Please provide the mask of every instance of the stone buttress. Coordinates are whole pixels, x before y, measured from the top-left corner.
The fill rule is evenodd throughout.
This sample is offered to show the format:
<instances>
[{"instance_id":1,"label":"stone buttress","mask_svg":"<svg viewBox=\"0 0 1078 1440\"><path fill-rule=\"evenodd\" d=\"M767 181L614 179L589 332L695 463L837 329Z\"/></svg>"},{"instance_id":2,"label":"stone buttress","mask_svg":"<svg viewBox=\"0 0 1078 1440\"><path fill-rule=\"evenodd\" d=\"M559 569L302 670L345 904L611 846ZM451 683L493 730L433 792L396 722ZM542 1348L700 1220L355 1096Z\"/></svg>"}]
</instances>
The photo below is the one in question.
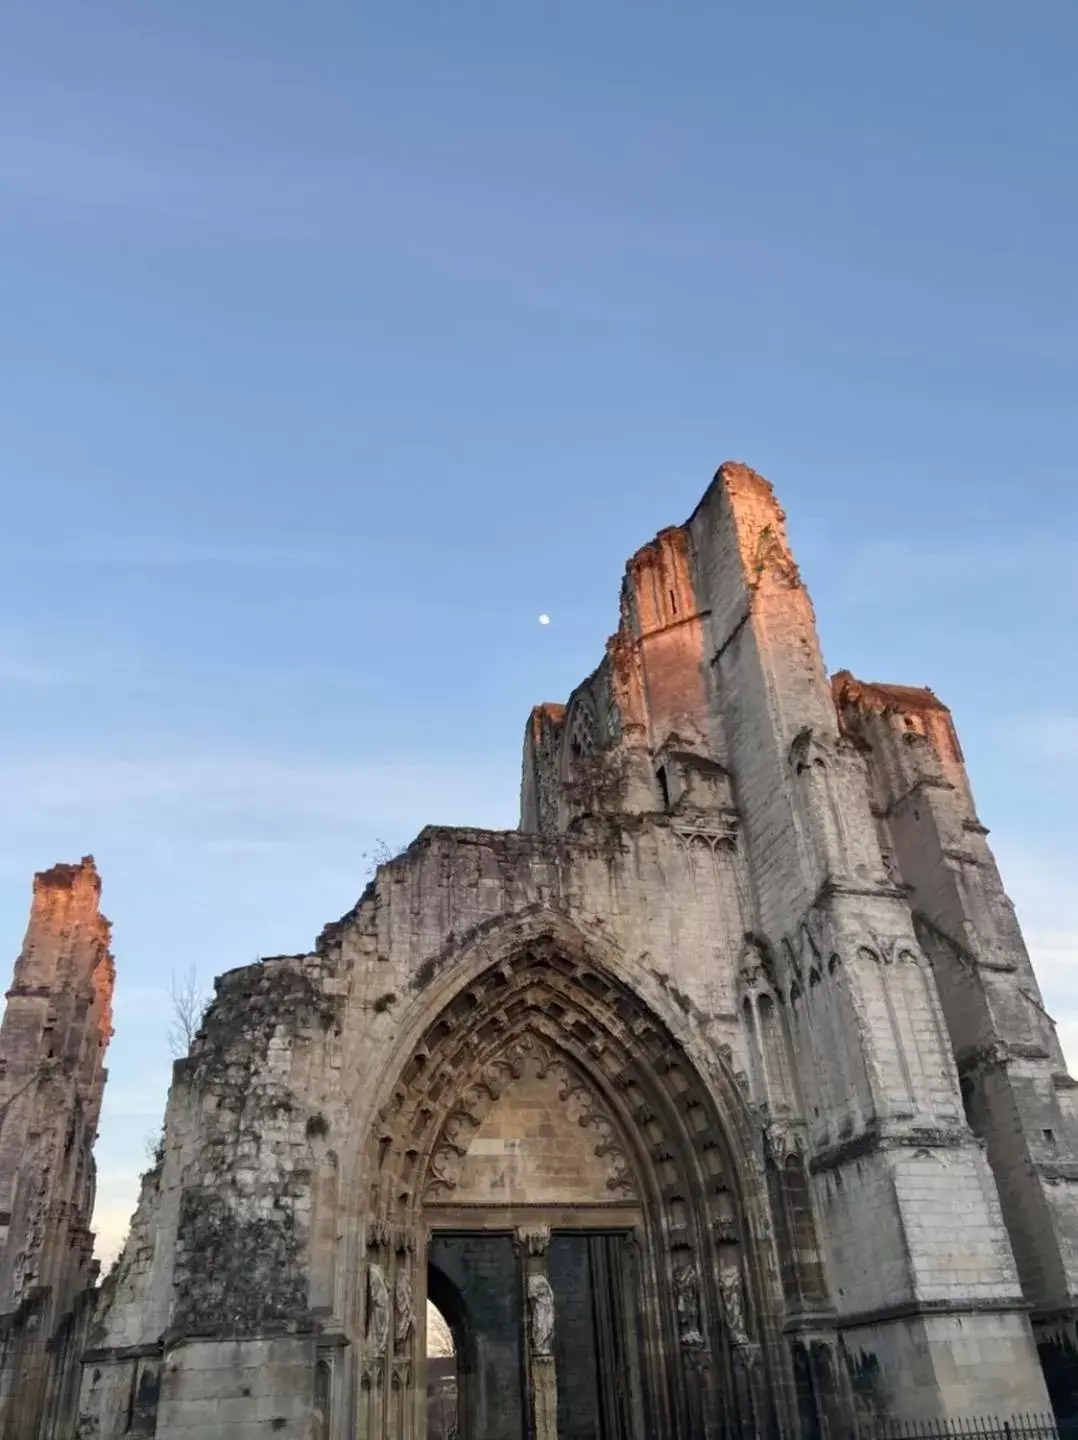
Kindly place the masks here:
<instances>
[{"instance_id":1,"label":"stone buttress","mask_svg":"<svg viewBox=\"0 0 1078 1440\"><path fill-rule=\"evenodd\" d=\"M979 820L950 712L930 690L862 683L844 671L834 677L834 692L843 730L860 744L867 760L869 797L888 871L906 894L921 947L931 960L958 1072L967 1121L985 1145L1052 1397L1061 1413L1071 1413L1078 1402L1075 1313L1078 1296L1078 1123L1075 1082L1068 1074L1053 1022L1047 1013L1019 927Z\"/></svg>"}]
</instances>

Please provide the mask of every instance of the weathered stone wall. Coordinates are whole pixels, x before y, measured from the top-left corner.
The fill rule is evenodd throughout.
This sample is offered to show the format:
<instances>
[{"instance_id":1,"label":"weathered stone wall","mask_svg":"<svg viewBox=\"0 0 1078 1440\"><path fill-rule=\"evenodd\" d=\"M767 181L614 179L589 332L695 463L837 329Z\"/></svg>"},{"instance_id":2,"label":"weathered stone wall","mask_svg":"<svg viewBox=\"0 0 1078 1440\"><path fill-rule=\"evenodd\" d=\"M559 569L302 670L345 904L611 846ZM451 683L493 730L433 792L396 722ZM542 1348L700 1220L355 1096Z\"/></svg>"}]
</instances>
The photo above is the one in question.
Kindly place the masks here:
<instances>
[{"instance_id":1,"label":"weathered stone wall","mask_svg":"<svg viewBox=\"0 0 1078 1440\"><path fill-rule=\"evenodd\" d=\"M557 832L560 794L560 761L562 746L564 706L542 705L533 710L526 729L522 770L521 803L522 829L535 833L552 834Z\"/></svg>"},{"instance_id":2,"label":"weathered stone wall","mask_svg":"<svg viewBox=\"0 0 1078 1440\"><path fill-rule=\"evenodd\" d=\"M84 1433L115 1434L117 1406L138 1384L137 1366L156 1346L162 1353L156 1435L244 1434L243 1425L302 1435L310 1409L316 1323L311 1314L312 1212L318 1191L315 1180L325 1147L324 1098L338 1071L342 985L321 955L270 960L230 973L217 983L217 995L188 1058L176 1063L159 1164L146 1176L134 1224L103 1300L83 1383L82 1405ZM239 1366L261 1376L246 1396L232 1372ZM288 1400L297 1366L304 1372L304 1403ZM245 1360L224 1366L212 1344L219 1341ZM278 1382L267 1379L259 1345L281 1371Z\"/></svg>"},{"instance_id":3,"label":"weathered stone wall","mask_svg":"<svg viewBox=\"0 0 1078 1440\"><path fill-rule=\"evenodd\" d=\"M111 1033L111 1005L115 969L109 950L110 927L99 911L100 882L91 856L76 865L59 865L35 876L31 914L0 1028L0 1436L31 1440L46 1423L51 1434L63 1435L64 1412L70 1418L72 1351L81 1350L87 1315L85 1295L97 1277L90 1226L94 1199L94 1145L105 1079L104 1056Z\"/></svg>"},{"instance_id":4,"label":"weathered stone wall","mask_svg":"<svg viewBox=\"0 0 1078 1440\"><path fill-rule=\"evenodd\" d=\"M645 995L674 1031L702 1056L739 1043L732 979L744 927L733 847L661 824L622 829L596 820L575 836L558 839L472 831L427 831L406 855L384 868L356 911L326 932L315 955L265 963L226 975L189 1060L176 1065L160 1165L147 1176L132 1232L106 1294L83 1381L84 1433L112 1434L149 1349L162 1345L161 1394L170 1429L208 1435L210 1395L188 1372L205 1369L203 1340L362 1333L364 1298L355 1280L364 1238L365 1155L361 1143L413 1043L421 1016L436 1015L464 975L561 924L575 946L582 934ZM529 1199L609 1202L618 1164L580 1125L580 1110L545 1083L534 1079L509 1103L515 1122L493 1110L490 1129L518 1129L524 1168L555 1159L545 1176L533 1170ZM480 1142L460 1178L461 1200L498 1197ZM263 1394L255 1389L242 1419L241 1395L228 1392L228 1424L262 1424ZM569 1145L556 1152L549 1142L558 1122L573 1126ZM663 900L672 888L684 892L687 900L674 914ZM341 1365L336 1383L347 1397L355 1378ZM744 1059L727 1048L725 1063L741 1069ZM319 1244L318 1194L326 1201Z\"/></svg>"}]
</instances>

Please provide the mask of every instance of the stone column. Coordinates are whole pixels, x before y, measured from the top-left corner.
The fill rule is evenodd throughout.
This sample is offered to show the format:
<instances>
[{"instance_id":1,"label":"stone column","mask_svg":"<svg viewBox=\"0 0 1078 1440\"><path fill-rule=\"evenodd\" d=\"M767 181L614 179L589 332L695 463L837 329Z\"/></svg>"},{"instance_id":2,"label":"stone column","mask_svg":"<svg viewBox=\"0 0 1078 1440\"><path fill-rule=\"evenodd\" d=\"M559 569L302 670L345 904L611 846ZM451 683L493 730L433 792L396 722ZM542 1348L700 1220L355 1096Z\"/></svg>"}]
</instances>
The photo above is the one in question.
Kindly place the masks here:
<instances>
[{"instance_id":1,"label":"stone column","mask_svg":"<svg viewBox=\"0 0 1078 1440\"><path fill-rule=\"evenodd\" d=\"M398 1240L393 1290L394 1308L392 1384L395 1413L391 1433L403 1439L412 1434L415 1416L414 1389L417 1370L421 1369L416 1354L416 1305L413 1285L412 1248L409 1237Z\"/></svg>"},{"instance_id":2,"label":"stone column","mask_svg":"<svg viewBox=\"0 0 1078 1440\"><path fill-rule=\"evenodd\" d=\"M547 1271L547 1250L550 1238L549 1226L517 1229L516 1238L524 1257L525 1292L527 1309L526 1350L528 1385L534 1440L557 1440L557 1385L554 1352L554 1298Z\"/></svg>"}]
</instances>

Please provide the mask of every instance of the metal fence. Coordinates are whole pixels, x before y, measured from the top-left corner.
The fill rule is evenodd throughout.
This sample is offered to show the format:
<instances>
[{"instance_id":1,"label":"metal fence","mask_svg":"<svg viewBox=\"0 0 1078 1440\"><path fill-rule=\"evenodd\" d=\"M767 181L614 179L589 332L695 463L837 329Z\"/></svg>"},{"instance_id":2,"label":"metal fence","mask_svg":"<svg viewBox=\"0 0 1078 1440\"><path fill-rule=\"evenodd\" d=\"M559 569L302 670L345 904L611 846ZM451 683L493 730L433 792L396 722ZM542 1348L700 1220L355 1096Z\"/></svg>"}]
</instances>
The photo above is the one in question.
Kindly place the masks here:
<instances>
[{"instance_id":1,"label":"metal fence","mask_svg":"<svg viewBox=\"0 0 1078 1440\"><path fill-rule=\"evenodd\" d=\"M1051 1413L1013 1415L1008 1417L986 1416L925 1420L897 1420L884 1417L859 1429L858 1440L1078 1440L1078 1425L1074 1421L1059 1423Z\"/></svg>"}]
</instances>

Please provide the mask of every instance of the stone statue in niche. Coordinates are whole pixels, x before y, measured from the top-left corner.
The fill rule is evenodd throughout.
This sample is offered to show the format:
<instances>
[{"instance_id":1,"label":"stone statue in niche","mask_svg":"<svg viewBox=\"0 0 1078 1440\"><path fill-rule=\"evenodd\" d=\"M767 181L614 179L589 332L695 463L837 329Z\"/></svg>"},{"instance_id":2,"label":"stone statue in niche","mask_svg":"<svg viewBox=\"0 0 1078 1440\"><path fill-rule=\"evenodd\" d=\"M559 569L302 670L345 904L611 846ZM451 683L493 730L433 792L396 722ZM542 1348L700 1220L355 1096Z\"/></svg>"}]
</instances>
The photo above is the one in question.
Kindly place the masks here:
<instances>
[{"instance_id":1,"label":"stone statue in niche","mask_svg":"<svg viewBox=\"0 0 1078 1440\"><path fill-rule=\"evenodd\" d=\"M738 1238L738 1230L736 1218L731 1215L719 1215L714 1222L713 1228L716 1239L723 1243L736 1243Z\"/></svg>"},{"instance_id":2,"label":"stone statue in niche","mask_svg":"<svg viewBox=\"0 0 1078 1440\"><path fill-rule=\"evenodd\" d=\"M368 1268L368 1305L366 1334L368 1354L372 1356L383 1356L386 1352L389 1324L389 1292L381 1266L372 1262Z\"/></svg>"},{"instance_id":3,"label":"stone statue in niche","mask_svg":"<svg viewBox=\"0 0 1078 1440\"><path fill-rule=\"evenodd\" d=\"M19 1300L22 1295L25 1285L28 1258L25 1250L20 1250L15 1257L13 1268L12 1289L13 1300Z\"/></svg>"},{"instance_id":4,"label":"stone statue in niche","mask_svg":"<svg viewBox=\"0 0 1078 1440\"><path fill-rule=\"evenodd\" d=\"M415 1305L410 1274L407 1269L402 1268L397 1275L395 1283L395 1340L397 1348L403 1348L411 1338L415 1325Z\"/></svg>"},{"instance_id":5,"label":"stone statue in niche","mask_svg":"<svg viewBox=\"0 0 1078 1440\"><path fill-rule=\"evenodd\" d=\"M536 1357L552 1357L555 1318L553 1292L548 1279L542 1275L530 1275L527 1281L527 1292L529 1309L531 1353Z\"/></svg>"},{"instance_id":6,"label":"stone statue in niche","mask_svg":"<svg viewBox=\"0 0 1078 1440\"><path fill-rule=\"evenodd\" d=\"M774 1163L781 1169L791 1157L801 1158L804 1151L804 1141L802 1132L797 1126L778 1120L771 1120L765 1128L765 1144Z\"/></svg>"},{"instance_id":7,"label":"stone statue in niche","mask_svg":"<svg viewBox=\"0 0 1078 1440\"><path fill-rule=\"evenodd\" d=\"M673 1277L679 1336L682 1344L688 1347L699 1347L704 1345L704 1338L702 1333L698 1274L695 1264L690 1263L678 1267L674 1272Z\"/></svg>"},{"instance_id":8,"label":"stone statue in niche","mask_svg":"<svg viewBox=\"0 0 1078 1440\"><path fill-rule=\"evenodd\" d=\"M746 1349L751 1341L746 1327L743 1285L739 1266L731 1265L721 1268L719 1276L719 1285L724 1319L734 1346L739 1349Z\"/></svg>"}]
</instances>

